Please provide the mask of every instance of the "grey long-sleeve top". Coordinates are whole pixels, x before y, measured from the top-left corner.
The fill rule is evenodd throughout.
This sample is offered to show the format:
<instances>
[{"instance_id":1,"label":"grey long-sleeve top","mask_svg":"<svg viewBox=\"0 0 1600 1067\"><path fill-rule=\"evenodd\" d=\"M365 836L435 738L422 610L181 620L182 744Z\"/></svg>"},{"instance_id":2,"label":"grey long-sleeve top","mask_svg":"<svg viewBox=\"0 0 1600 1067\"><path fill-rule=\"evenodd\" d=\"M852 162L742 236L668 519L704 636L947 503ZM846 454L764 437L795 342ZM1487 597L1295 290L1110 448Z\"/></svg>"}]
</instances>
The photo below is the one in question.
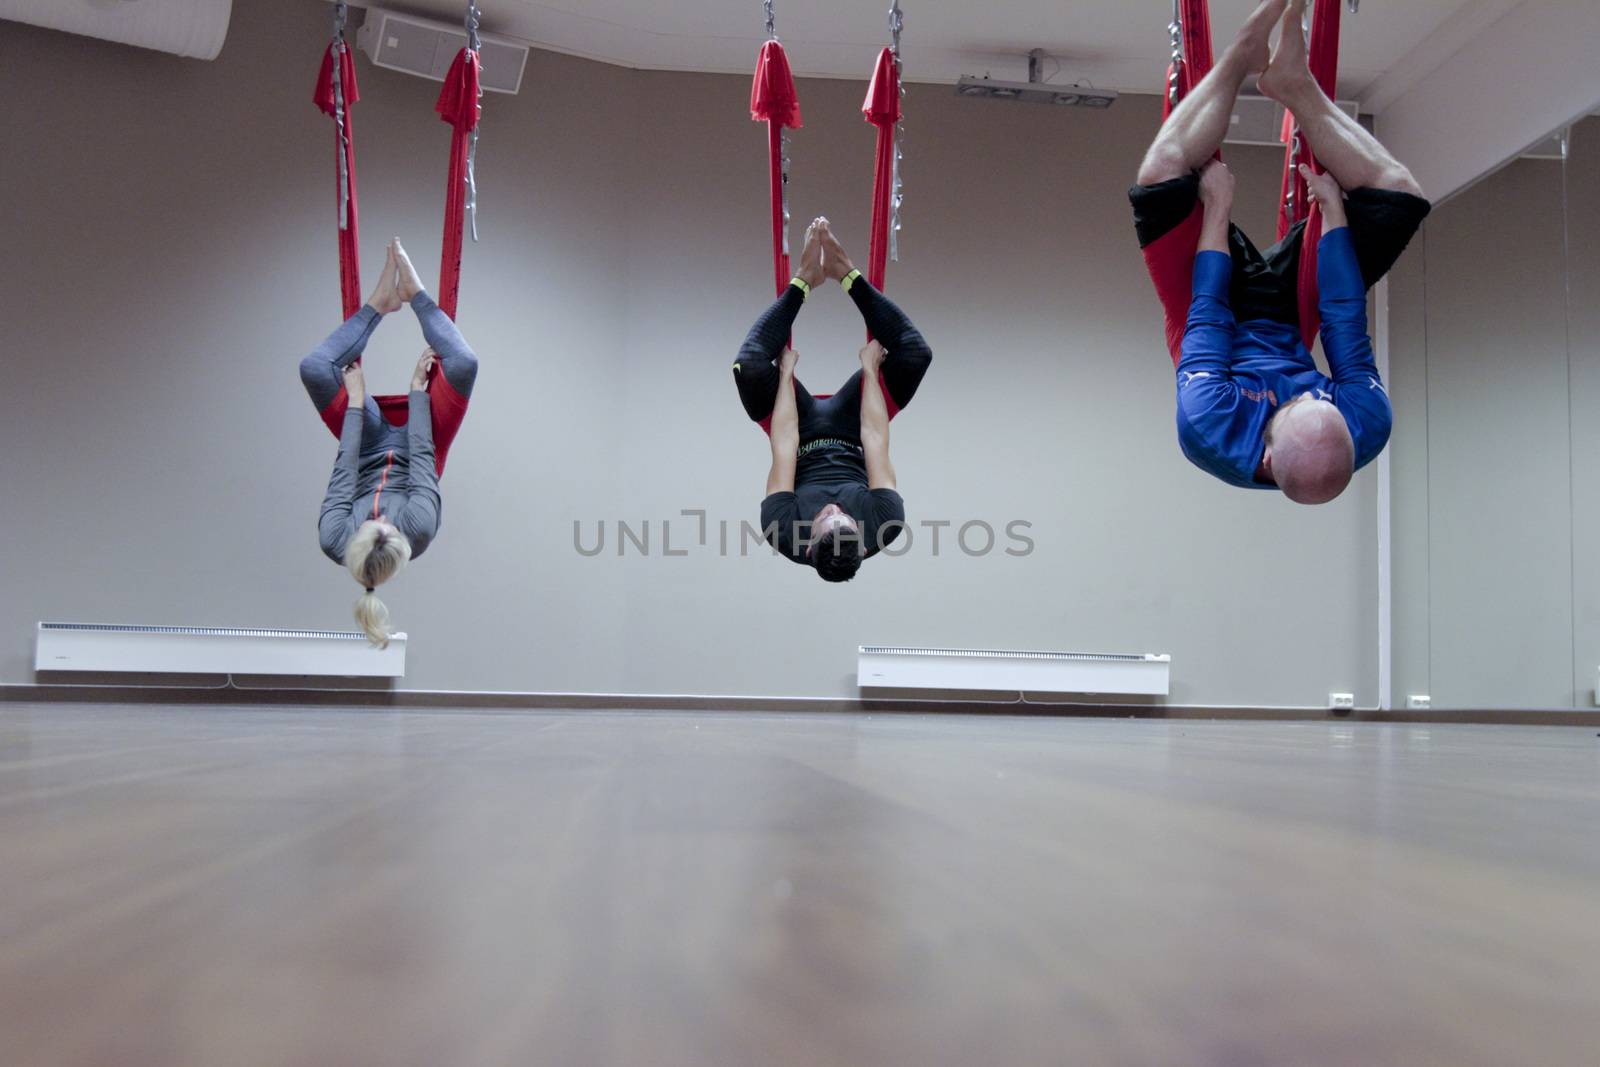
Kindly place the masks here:
<instances>
[{"instance_id":1,"label":"grey long-sleeve top","mask_svg":"<svg viewBox=\"0 0 1600 1067\"><path fill-rule=\"evenodd\" d=\"M415 389L409 393L409 414L405 426L393 426L380 416L370 396L362 408L352 407L346 412L337 457L318 521L321 549L331 560L343 564L345 547L363 522L385 515L410 542L412 559L422 554L438 532L442 507L432 434L430 402L427 392Z\"/></svg>"}]
</instances>

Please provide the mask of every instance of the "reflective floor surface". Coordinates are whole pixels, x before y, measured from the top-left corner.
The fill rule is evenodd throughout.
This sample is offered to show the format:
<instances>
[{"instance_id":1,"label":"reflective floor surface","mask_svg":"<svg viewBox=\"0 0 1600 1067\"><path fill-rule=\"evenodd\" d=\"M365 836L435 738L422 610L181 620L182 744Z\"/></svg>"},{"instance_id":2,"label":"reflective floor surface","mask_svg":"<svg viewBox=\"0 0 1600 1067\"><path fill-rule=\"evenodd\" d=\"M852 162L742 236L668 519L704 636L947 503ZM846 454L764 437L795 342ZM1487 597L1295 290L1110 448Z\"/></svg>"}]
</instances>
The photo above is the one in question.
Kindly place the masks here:
<instances>
[{"instance_id":1,"label":"reflective floor surface","mask_svg":"<svg viewBox=\"0 0 1600 1067\"><path fill-rule=\"evenodd\" d=\"M1600 737L1593 728L1215 723L952 716L368 711L258 708L0 705L0 1058L7 1067L338 1065L1023 1065L1574 1065L1600 1063Z\"/></svg>"}]
</instances>

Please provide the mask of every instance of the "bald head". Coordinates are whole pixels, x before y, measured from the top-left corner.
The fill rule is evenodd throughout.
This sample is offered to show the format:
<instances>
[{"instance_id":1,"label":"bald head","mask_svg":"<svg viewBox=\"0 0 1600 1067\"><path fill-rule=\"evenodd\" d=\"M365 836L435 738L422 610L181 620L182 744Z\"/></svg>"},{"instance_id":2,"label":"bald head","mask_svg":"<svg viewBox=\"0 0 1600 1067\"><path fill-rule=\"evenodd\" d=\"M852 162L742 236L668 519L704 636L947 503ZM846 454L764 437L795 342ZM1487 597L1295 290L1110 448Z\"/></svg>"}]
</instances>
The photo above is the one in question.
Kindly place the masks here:
<instances>
[{"instance_id":1,"label":"bald head","mask_svg":"<svg viewBox=\"0 0 1600 1067\"><path fill-rule=\"evenodd\" d=\"M1345 489L1354 474L1354 450L1353 441L1344 417L1332 403L1308 397L1280 408L1269 424L1267 434L1267 461L1274 481L1289 499L1302 504L1321 504L1333 500Z\"/></svg>"}]
</instances>

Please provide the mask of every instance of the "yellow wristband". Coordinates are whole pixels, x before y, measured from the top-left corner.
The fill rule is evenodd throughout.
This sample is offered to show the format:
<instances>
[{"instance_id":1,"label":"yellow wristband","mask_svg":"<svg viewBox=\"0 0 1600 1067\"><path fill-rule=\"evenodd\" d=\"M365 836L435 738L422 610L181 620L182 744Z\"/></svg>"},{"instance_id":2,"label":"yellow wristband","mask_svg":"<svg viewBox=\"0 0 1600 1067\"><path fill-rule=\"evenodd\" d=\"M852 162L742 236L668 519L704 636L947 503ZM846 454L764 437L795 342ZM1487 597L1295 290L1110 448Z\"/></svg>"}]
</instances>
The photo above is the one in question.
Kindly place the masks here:
<instances>
[{"instance_id":1,"label":"yellow wristband","mask_svg":"<svg viewBox=\"0 0 1600 1067\"><path fill-rule=\"evenodd\" d=\"M799 288L804 295L808 297L811 290L810 286L798 276L791 279L790 285Z\"/></svg>"},{"instance_id":2,"label":"yellow wristband","mask_svg":"<svg viewBox=\"0 0 1600 1067\"><path fill-rule=\"evenodd\" d=\"M854 281L862 276L860 269L852 269L845 277L841 279L841 285L847 293L850 291Z\"/></svg>"}]
</instances>

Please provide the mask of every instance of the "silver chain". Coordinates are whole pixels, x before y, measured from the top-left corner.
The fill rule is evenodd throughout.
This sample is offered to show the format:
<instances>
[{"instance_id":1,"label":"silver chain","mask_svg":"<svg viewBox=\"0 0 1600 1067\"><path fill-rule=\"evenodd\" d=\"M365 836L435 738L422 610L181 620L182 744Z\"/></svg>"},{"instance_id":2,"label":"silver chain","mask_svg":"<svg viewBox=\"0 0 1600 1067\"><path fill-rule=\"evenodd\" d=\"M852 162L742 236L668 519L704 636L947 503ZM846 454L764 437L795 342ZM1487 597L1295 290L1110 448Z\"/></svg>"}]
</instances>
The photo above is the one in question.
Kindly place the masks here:
<instances>
[{"instance_id":1,"label":"silver chain","mask_svg":"<svg viewBox=\"0 0 1600 1067\"><path fill-rule=\"evenodd\" d=\"M473 241L477 242L479 238L477 220L478 197L475 171L479 132L479 128L475 125L471 133L465 179L467 187L467 200L466 207Z\"/></svg>"},{"instance_id":2,"label":"silver chain","mask_svg":"<svg viewBox=\"0 0 1600 1067\"><path fill-rule=\"evenodd\" d=\"M1285 204L1290 220L1294 221L1296 203L1301 179L1297 171L1302 150L1302 134L1297 122L1292 128L1292 135L1289 145L1289 165L1291 172L1285 197ZM1315 3L1307 5L1302 15L1301 30L1302 35L1308 43L1314 16Z\"/></svg>"},{"instance_id":3,"label":"silver chain","mask_svg":"<svg viewBox=\"0 0 1600 1067\"><path fill-rule=\"evenodd\" d=\"M1298 125L1294 129L1290 147L1290 161L1289 166L1293 168L1285 197L1285 205L1289 210L1290 220L1294 221L1296 197L1301 179L1298 173L1298 168L1302 145L1301 135Z\"/></svg>"},{"instance_id":4,"label":"silver chain","mask_svg":"<svg viewBox=\"0 0 1600 1067\"><path fill-rule=\"evenodd\" d=\"M478 196L476 181L476 155L479 137L479 123L474 123L471 133L465 178L467 189L466 210L474 243L479 240L477 220ZM481 41L479 33L481 12L476 2L469 0L465 20L465 27L468 39L468 48L476 54L481 50ZM480 84L478 94L481 99L483 91ZM475 100L473 106L478 106Z\"/></svg>"},{"instance_id":5,"label":"silver chain","mask_svg":"<svg viewBox=\"0 0 1600 1067\"><path fill-rule=\"evenodd\" d=\"M780 124L779 131L780 203L782 219L782 254L787 256L790 252L790 224L789 189L790 175L789 136L788 129ZM770 41L777 41L774 0L763 0L766 33Z\"/></svg>"},{"instance_id":6,"label":"silver chain","mask_svg":"<svg viewBox=\"0 0 1600 1067\"><path fill-rule=\"evenodd\" d=\"M1179 101L1181 67L1184 59L1181 8L1181 0L1173 0L1173 12L1169 27L1171 54L1167 91L1169 107L1175 107Z\"/></svg>"},{"instance_id":7,"label":"silver chain","mask_svg":"<svg viewBox=\"0 0 1600 1067\"><path fill-rule=\"evenodd\" d=\"M889 227L889 260L898 262L898 244L902 223L902 207L904 198L901 168L903 157L904 125L902 108L902 120L896 123L894 135L891 196L891 215ZM899 93L903 100L906 91L902 77L901 42L904 20L899 0L891 0L888 16L888 26L891 36L891 49L893 53Z\"/></svg>"},{"instance_id":8,"label":"silver chain","mask_svg":"<svg viewBox=\"0 0 1600 1067\"><path fill-rule=\"evenodd\" d=\"M788 128L780 126L780 201L782 214L783 230L782 253L787 256L790 251L790 226L791 220L789 202L790 162L789 147L790 141Z\"/></svg>"},{"instance_id":9,"label":"silver chain","mask_svg":"<svg viewBox=\"0 0 1600 1067\"><path fill-rule=\"evenodd\" d=\"M893 174L891 204L891 218L889 230L889 259L898 263L898 242L902 224L902 207L904 199L901 169L903 157L902 145L904 137L903 123L896 126L893 165Z\"/></svg>"},{"instance_id":10,"label":"silver chain","mask_svg":"<svg viewBox=\"0 0 1600 1067\"><path fill-rule=\"evenodd\" d=\"M330 45L335 109L335 118L338 141L339 227L342 231L349 229L349 181L348 162L349 140L344 89L342 82L342 61L346 48L345 33L347 17L347 2L340 0L335 5L333 39Z\"/></svg>"}]
</instances>

